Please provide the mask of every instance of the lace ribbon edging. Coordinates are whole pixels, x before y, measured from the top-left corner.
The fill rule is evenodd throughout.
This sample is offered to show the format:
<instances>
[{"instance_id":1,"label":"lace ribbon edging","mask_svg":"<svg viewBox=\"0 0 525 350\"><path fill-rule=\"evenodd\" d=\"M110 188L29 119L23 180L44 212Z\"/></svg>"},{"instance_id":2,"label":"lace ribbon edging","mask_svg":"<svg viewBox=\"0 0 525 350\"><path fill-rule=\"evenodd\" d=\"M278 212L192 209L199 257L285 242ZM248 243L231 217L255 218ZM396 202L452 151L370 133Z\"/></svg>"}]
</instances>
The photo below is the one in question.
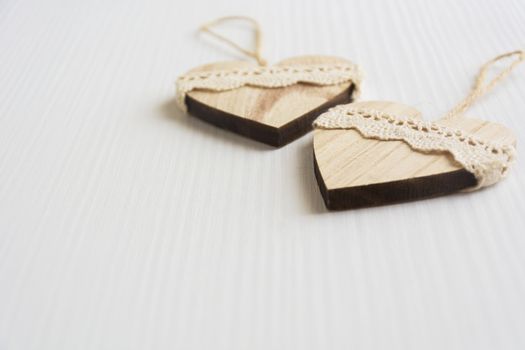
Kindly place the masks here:
<instances>
[{"instance_id":1,"label":"lace ribbon edging","mask_svg":"<svg viewBox=\"0 0 525 350\"><path fill-rule=\"evenodd\" d=\"M482 140L464 131L444 126L437 123L424 121L402 116L397 116L374 110L349 107L345 105L332 108L314 121L314 127L322 129L357 129L365 138L369 138L388 141L392 140L403 141L416 151L427 153L436 152L447 152L468 171L474 175L477 180L477 186L472 189L477 189L494 184L502 179L507 173L516 156L516 149L512 144L496 143Z\"/></svg>"},{"instance_id":2,"label":"lace ribbon edging","mask_svg":"<svg viewBox=\"0 0 525 350\"><path fill-rule=\"evenodd\" d=\"M362 77L362 71L357 65L351 64L337 64L335 65L310 65L259 67L244 69L221 70L190 73L179 77L176 84L176 97L178 106L185 111L187 110L185 99L188 92L195 90L225 91L239 88L247 85L252 86L268 88L274 88L290 86L300 83L304 83L316 85L335 85L347 82L352 82L355 86L355 94L359 94Z\"/></svg>"}]
</instances>

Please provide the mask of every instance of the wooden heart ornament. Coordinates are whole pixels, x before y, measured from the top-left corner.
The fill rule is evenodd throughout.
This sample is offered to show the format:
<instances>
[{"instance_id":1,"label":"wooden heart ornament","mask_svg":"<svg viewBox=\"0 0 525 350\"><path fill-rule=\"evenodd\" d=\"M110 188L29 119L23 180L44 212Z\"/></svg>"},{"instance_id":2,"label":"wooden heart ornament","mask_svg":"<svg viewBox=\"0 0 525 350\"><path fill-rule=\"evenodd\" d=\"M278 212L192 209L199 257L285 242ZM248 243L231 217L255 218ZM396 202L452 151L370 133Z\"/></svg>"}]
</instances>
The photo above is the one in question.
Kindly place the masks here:
<instances>
[{"instance_id":1,"label":"wooden heart ornament","mask_svg":"<svg viewBox=\"0 0 525 350\"><path fill-rule=\"evenodd\" d=\"M261 66L254 63L239 61L210 64L193 69L177 80L177 99L180 107L196 117L217 126L261 142L277 147L282 146L296 139L311 130L313 120L320 114L335 105L351 102L357 91L361 80L361 73L358 67L349 61L339 58L323 56L306 56L287 59L273 66Z\"/></svg>"},{"instance_id":2,"label":"wooden heart ornament","mask_svg":"<svg viewBox=\"0 0 525 350\"><path fill-rule=\"evenodd\" d=\"M372 206L407 201L443 195L462 190L476 189L496 183L506 174L515 154L515 138L510 130L499 124L470 118L459 117L431 122L420 120L420 114L415 108L392 102L360 102L335 107L318 118L314 124L314 164L317 181L327 208L335 210Z\"/></svg>"}]
</instances>

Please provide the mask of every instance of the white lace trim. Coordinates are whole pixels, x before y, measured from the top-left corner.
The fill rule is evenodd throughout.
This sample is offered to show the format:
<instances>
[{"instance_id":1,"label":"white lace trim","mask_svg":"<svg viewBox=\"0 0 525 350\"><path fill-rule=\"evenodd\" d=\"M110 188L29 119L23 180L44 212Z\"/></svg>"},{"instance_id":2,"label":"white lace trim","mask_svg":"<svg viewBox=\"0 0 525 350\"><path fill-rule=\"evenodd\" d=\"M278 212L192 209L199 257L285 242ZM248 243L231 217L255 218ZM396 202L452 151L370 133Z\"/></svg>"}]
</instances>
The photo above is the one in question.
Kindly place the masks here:
<instances>
[{"instance_id":1,"label":"white lace trim","mask_svg":"<svg viewBox=\"0 0 525 350\"><path fill-rule=\"evenodd\" d=\"M358 94L362 78L362 72L358 65L350 64L317 64L315 65L301 65L258 67L239 69L220 70L189 73L180 77L177 81L176 85L177 91L176 95L179 107L183 110L187 109L185 102L186 94L195 89L217 91L223 91L235 89L247 85L268 88L276 88L289 86L300 83L304 83L318 85L334 85L352 81L356 88L355 94Z\"/></svg>"},{"instance_id":2,"label":"white lace trim","mask_svg":"<svg viewBox=\"0 0 525 350\"><path fill-rule=\"evenodd\" d=\"M364 137L382 140L396 140L405 142L416 151L425 152L449 152L455 160L476 177L477 183L476 189L494 184L502 179L507 174L508 170L516 155L516 149L512 144L496 143L482 140L464 131L448 127L432 122L419 120L404 116L396 116L372 109L355 108L350 105L342 105L333 108L315 120L314 127L324 129L357 129Z\"/></svg>"}]
</instances>

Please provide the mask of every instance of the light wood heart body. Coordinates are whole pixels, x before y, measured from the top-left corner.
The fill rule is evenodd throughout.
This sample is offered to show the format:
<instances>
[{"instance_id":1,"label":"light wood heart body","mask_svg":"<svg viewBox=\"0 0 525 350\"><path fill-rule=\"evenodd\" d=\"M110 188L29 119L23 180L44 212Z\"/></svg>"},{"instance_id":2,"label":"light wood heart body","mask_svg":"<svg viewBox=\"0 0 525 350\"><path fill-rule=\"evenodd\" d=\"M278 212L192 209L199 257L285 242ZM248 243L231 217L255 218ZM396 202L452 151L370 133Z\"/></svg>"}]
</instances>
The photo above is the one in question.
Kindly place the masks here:
<instances>
[{"instance_id":1,"label":"light wood heart body","mask_svg":"<svg viewBox=\"0 0 525 350\"><path fill-rule=\"evenodd\" d=\"M214 91L195 90L188 93L186 99L186 103L189 113L212 124L264 143L278 147L282 146L298 138L311 130L313 120L319 115L334 105L351 102L354 89L353 83L323 86L300 83L288 87L268 88L245 86L231 90L218 92ZM287 66L311 64L324 64L351 63L346 60L338 58L325 56L306 56L287 59L277 64L277 66ZM240 61L209 64L193 69L190 73L218 70L255 67L252 63Z\"/></svg>"},{"instance_id":2,"label":"light wood heart body","mask_svg":"<svg viewBox=\"0 0 525 350\"><path fill-rule=\"evenodd\" d=\"M443 195L473 187L477 184L476 177L458 164L448 152L427 154L413 150L404 141L385 141L365 138L357 130L317 129L314 132L314 163L317 180L327 208L335 210L356 208L407 201ZM495 142L506 142L515 143L515 138L510 130L498 124L476 119L462 117L440 122L443 125L467 131L477 137ZM398 115L420 118L420 112L411 107L391 102L359 102L352 105L361 108L368 108Z\"/></svg>"}]
</instances>

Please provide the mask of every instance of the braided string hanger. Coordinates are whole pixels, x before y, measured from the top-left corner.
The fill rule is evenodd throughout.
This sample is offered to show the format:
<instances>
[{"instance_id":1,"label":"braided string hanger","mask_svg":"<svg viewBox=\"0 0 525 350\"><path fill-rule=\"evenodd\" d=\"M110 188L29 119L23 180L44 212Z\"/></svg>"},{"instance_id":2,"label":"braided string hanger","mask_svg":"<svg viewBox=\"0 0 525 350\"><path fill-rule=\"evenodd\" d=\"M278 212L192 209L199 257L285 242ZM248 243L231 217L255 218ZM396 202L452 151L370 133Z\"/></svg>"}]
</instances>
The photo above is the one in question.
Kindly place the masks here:
<instances>
[{"instance_id":1,"label":"braided string hanger","mask_svg":"<svg viewBox=\"0 0 525 350\"><path fill-rule=\"evenodd\" d=\"M503 54L496 57L484 64L481 68L471 92L465 99L458 104L440 119L443 120L450 119L461 115L480 97L488 92L497 84L509 75L513 69L525 60L525 51L519 50ZM517 55L517 59L504 69L489 82L485 83L487 73L490 67L500 61L506 58L512 57Z\"/></svg>"},{"instance_id":2,"label":"braided string hanger","mask_svg":"<svg viewBox=\"0 0 525 350\"><path fill-rule=\"evenodd\" d=\"M206 33L227 44L242 53L249 57L253 58L257 61L259 65L263 66L267 65L267 61L263 58L261 54L262 38L262 32L259 23L254 19L250 17L244 16L225 16L227 17L222 17L204 24L200 28L199 30ZM216 32L211 29L212 27L231 20L239 20L248 21L252 25L254 29L255 39L255 45L254 50L249 50L242 47L226 37Z\"/></svg>"}]
</instances>

